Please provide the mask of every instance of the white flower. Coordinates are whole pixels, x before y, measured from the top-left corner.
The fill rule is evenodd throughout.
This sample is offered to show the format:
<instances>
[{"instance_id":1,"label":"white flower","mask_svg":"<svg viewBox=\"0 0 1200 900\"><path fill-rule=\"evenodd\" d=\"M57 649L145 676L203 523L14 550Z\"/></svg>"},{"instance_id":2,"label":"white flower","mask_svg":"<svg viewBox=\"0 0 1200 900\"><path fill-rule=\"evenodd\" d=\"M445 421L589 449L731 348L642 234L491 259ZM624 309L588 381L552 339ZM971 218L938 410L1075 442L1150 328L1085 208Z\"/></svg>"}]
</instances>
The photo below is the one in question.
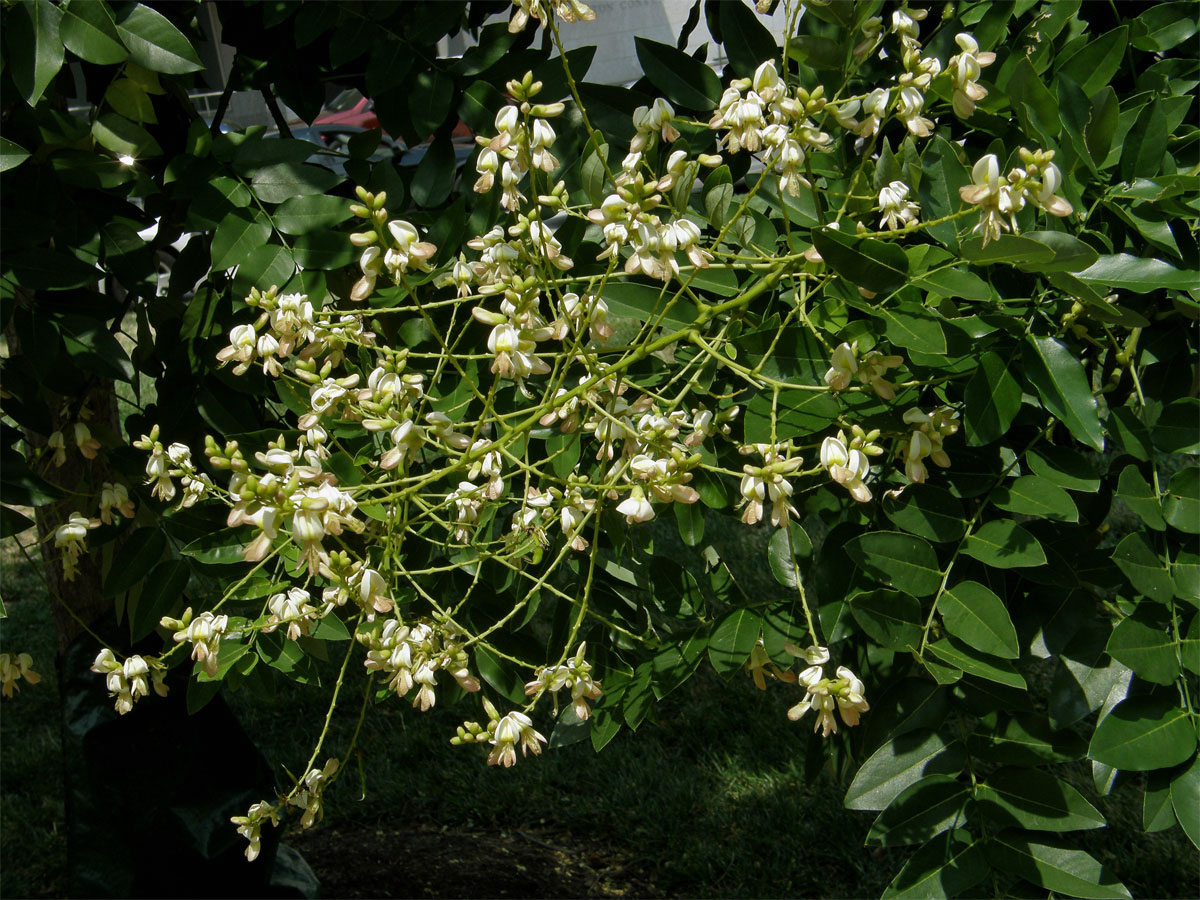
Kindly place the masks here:
<instances>
[{"instance_id":1,"label":"white flower","mask_svg":"<svg viewBox=\"0 0 1200 900\"><path fill-rule=\"evenodd\" d=\"M105 524L112 524L114 510L124 518L132 518L135 512L134 503L130 498L126 486L120 483L102 482L100 501L100 521Z\"/></svg>"},{"instance_id":2,"label":"white flower","mask_svg":"<svg viewBox=\"0 0 1200 900\"><path fill-rule=\"evenodd\" d=\"M531 751L536 755L541 753L540 743L545 743L547 739L533 728L531 720L524 713L512 712L498 721L493 731L493 736L490 743L494 746L488 757L488 765L501 764L508 768L516 763L516 744L520 743L523 756Z\"/></svg>"},{"instance_id":3,"label":"white flower","mask_svg":"<svg viewBox=\"0 0 1200 900\"><path fill-rule=\"evenodd\" d=\"M646 498L643 488L639 485L634 485L629 496L617 506L617 512L625 516L628 524L648 522L655 517L655 512L651 503Z\"/></svg>"},{"instance_id":4,"label":"white flower","mask_svg":"<svg viewBox=\"0 0 1200 900\"><path fill-rule=\"evenodd\" d=\"M829 473L832 480L846 487L854 499L860 502L867 502L873 497L865 482L870 470L869 462L866 455L858 449L848 449L844 442L844 434L838 437L826 437L822 443L820 453L821 464Z\"/></svg>"},{"instance_id":5,"label":"white flower","mask_svg":"<svg viewBox=\"0 0 1200 900\"><path fill-rule=\"evenodd\" d=\"M849 387L850 383L858 368L856 348L857 348L857 341L852 344L844 342L834 349L831 358L831 366L827 371L824 377L826 383L833 391L841 391Z\"/></svg>"},{"instance_id":6,"label":"white flower","mask_svg":"<svg viewBox=\"0 0 1200 900\"><path fill-rule=\"evenodd\" d=\"M65 523L57 528L54 533L54 541L55 547L62 550L63 577L65 581L73 581L77 570L77 561L80 555L85 552L85 543L87 531L99 527L100 522L83 516L78 512L72 512Z\"/></svg>"},{"instance_id":7,"label":"white flower","mask_svg":"<svg viewBox=\"0 0 1200 900\"><path fill-rule=\"evenodd\" d=\"M893 231L898 228L918 221L919 209L916 203L908 200L909 189L907 185L900 181L892 181L879 192L879 204L881 215L880 228L886 227Z\"/></svg>"}]
</instances>

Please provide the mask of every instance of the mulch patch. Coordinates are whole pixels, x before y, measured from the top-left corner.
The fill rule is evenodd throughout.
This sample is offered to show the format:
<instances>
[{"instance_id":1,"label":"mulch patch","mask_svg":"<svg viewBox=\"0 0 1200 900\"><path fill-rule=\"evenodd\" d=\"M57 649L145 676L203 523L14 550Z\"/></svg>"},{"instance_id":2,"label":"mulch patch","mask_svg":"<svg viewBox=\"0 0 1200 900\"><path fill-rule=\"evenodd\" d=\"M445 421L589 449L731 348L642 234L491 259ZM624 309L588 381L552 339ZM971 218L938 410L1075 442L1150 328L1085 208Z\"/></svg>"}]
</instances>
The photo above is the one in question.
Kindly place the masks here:
<instances>
[{"instance_id":1,"label":"mulch patch","mask_svg":"<svg viewBox=\"0 0 1200 900\"><path fill-rule=\"evenodd\" d=\"M341 822L290 836L285 840L303 855L321 882L321 895L325 898L391 897L396 898L656 898L664 895L653 883L653 865L616 849L547 829L506 830L481 827L451 828L426 824L399 828L377 824Z\"/></svg>"}]
</instances>

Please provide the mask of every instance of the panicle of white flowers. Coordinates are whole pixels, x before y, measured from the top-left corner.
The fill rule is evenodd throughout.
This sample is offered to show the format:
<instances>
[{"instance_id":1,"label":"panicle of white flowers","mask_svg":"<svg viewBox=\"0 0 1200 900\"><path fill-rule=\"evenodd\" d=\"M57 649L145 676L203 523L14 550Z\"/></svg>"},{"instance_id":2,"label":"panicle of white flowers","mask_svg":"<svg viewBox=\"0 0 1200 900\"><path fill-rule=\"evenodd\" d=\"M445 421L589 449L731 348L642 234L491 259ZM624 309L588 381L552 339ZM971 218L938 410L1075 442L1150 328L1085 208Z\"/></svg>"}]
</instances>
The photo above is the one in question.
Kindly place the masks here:
<instances>
[{"instance_id":1,"label":"panicle of white flowers","mask_svg":"<svg viewBox=\"0 0 1200 900\"><path fill-rule=\"evenodd\" d=\"M744 465L740 488L741 500L738 507L744 509L741 519L745 524L754 525L763 519L764 503L769 500L771 505L770 520L774 526L786 525L791 515L797 515L790 502L793 487L786 477L799 469L804 461L798 456L787 456L788 446L761 443L739 447L741 455L759 454L763 460L763 466Z\"/></svg>"},{"instance_id":2,"label":"panicle of white flowers","mask_svg":"<svg viewBox=\"0 0 1200 900\"><path fill-rule=\"evenodd\" d=\"M101 524L99 520L86 518L78 512L72 512L65 523L57 527L54 533L54 546L62 551L61 557L64 581L73 581L76 575L78 558L87 551L85 543L87 531L95 529Z\"/></svg>"},{"instance_id":3,"label":"panicle of white flowers","mask_svg":"<svg viewBox=\"0 0 1200 900\"><path fill-rule=\"evenodd\" d=\"M147 660L137 655L129 656L123 663L118 662L110 649L104 648L98 654L90 670L106 677L106 685L111 697L116 697L115 708L120 715L128 714L137 698L148 696L151 684L156 694L164 698L168 692L164 681L165 673L159 660Z\"/></svg>"},{"instance_id":4,"label":"panicle of white flowers","mask_svg":"<svg viewBox=\"0 0 1200 900\"><path fill-rule=\"evenodd\" d=\"M14 655L7 653L0 653L0 697L11 698L14 692L20 689L17 682L23 679L30 684L38 684L41 680L41 676L33 670L33 660L31 654L24 652Z\"/></svg>"},{"instance_id":5,"label":"panicle of white flowers","mask_svg":"<svg viewBox=\"0 0 1200 900\"><path fill-rule=\"evenodd\" d=\"M853 727L859 723L861 713L868 711L870 707L864 697L865 687L849 668L839 665L834 679L825 679L824 668L830 657L827 648L815 645L802 651L788 643L785 648L793 655L805 659L809 666L798 675L798 682L805 688L805 695L801 701L787 711L788 718L796 722L811 710L817 713L813 731L821 730L823 738L837 732L837 722L833 714L836 709L845 725Z\"/></svg>"},{"instance_id":6,"label":"panicle of white flowers","mask_svg":"<svg viewBox=\"0 0 1200 900\"><path fill-rule=\"evenodd\" d=\"M591 711L587 701L599 698L602 692L602 684L591 677L591 665L585 661L586 643L581 643L575 655L567 659L564 664L542 667L536 671L534 679L525 685L525 695L530 696L546 691L556 693L565 687L569 692L574 712L580 720L588 720Z\"/></svg>"},{"instance_id":7,"label":"panicle of white flowers","mask_svg":"<svg viewBox=\"0 0 1200 900\"><path fill-rule=\"evenodd\" d=\"M1054 216L1065 217L1074 212L1071 203L1057 194L1062 182L1061 173L1052 161L1054 157L1054 150L1031 151L1023 147L1017 152L1026 168L1016 167L1005 176L1001 177L998 157L993 154L986 154L975 163L972 170L972 184L960 188L960 196L965 202L979 206L982 214L980 222L972 231L982 235L983 245L1000 237L1004 231L1020 232L1015 218L1028 201Z\"/></svg>"},{"instance_id":8,"label":"panicle of white flowers","mask_svg":"<svg viewBox=\"0 0 1200 900\"><path fill-rule=\"evenodd\" d=\"M926 414L916 407L907 410L903 415L903 421L915 427L907 439L902 441L898 453L904 458L906 475L915 483L925 482L928 472L923 459L928 458L941 468L949 467L951 461L943 448L944 438L954 435L959 427L957 412L950 407L941 406Z\"/></svg>"},{"instance_id":9,"label":"panicle of white flowers","mask_svg":"<svg viewBox=\"0 0 1200 900\"><path fill-rule=\"evenodd\" d=\"M395 618L388 618L382 625L359 631L355 638L368 649L364 666L369 670L390 673L388 687L403 697L417 687L412 705L426 711L436 703L436 675L438 671L447 671L464 691L472 692L480 690L480 684L467 668L468 656L462 645L464 636L452 628L422 620L410 626Z\"/></svg>"},{"instance_id":10,"label":"panicle of white flowers","mask_svg":"<svg viewBox=\"0 0 1200 900\"><path fill-rule=\"evenodd\" d=\"M245 816L233 816L230 821L237 826L237 832L248 840L248 845L244 852L247 860L252 862L258 857L261 851L261 827L267 823L276 827L279 823L281 811L279 807L266 801L261 801L252 805Z\"/></svg>"},{"instance_id":11,"label":"panicle of white flowers","mask_svg":"<svg viewBox=\"0 0 1200 900\"><path fill-rule=\"evenodd\" d=\"M879 226L881 229L885 227L893 231L901 227L917 223L919 219L919 207L917 203L908 199L909 188L903 181L894 180L880 190L878 201L881 217Z\"/></svg>"}]
</instances>

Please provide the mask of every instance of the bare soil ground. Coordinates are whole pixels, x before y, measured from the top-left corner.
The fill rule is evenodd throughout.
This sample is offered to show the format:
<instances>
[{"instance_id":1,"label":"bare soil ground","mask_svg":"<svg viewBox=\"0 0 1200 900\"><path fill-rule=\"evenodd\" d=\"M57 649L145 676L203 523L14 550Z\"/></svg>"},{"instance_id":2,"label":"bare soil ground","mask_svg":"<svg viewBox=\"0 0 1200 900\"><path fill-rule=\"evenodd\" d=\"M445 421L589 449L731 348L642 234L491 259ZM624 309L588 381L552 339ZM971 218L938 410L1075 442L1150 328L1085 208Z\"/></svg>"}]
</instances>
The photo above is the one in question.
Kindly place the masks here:
<instances>
[{"instance_id":1,"label":"bare soil ground","mask_svg":"<svg viewBox=\"0 0 1200 900\"><path fill-rule=\"evenodd\" d=\"M427 824L401 829L343 822L287 837L287 842L301 852L320 880L323 898L393 897L398 898L612 898L665 896L653 885L653 863L632 859L614 848L598 845L594 839L583 842L559 831L474 828L451 829Z\"/></svg>"}]
</instances>

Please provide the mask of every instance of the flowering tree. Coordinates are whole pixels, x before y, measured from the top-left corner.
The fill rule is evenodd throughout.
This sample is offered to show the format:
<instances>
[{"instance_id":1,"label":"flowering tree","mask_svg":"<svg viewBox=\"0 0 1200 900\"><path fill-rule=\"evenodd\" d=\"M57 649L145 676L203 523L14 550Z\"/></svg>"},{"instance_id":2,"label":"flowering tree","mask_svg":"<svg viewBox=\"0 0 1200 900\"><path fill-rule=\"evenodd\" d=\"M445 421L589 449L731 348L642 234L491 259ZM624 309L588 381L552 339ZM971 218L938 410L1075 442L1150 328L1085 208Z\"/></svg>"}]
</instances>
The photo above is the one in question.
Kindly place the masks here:
<instances>
[{"instance_id":1,"label":"flowering tree","mask_svg":"<svg viewBox=\"0 0 1200 900\"><path fill-rule=\"evenodd\" d=\"M585 82L591 50L563 52L558 23L594 17L578 0L523 0L460 61L430 65L426 99L407 109L409 130L437 134L411 180L352 145L345 172L359 183L354 203L325 194L339 179L255 134L211 137L211 155L237 172L222 192L235 207L214 229L209 291L227 304L222 327L198 327L194 366L254 400L255 430L202 409L212 429L199 442L149 415L126 423L146 461L146 488L114 481L80 490L114 530L143 503L158 511L120 549L106 580L143 648L94 657L119 712L138 714L176 666L190 667L197 704L221 687L284 677L326 685L335 715L352 665L372 675L352 707L360 721L379 703L461 701L468 718L450 739L506 767L551 745L590 738L597 751L705 664L793 696L798 748L848 781L847 807L878 812L868 843L918 846L888 890L895 895L1001 892L1014 877L1072 897L1128 897L1116 876L1070 841L1105 820L1055 763L1086 763L1096 792L1143 789L1147 831L1179 825L1200 843L1195 693L1200 651L1197 467L1196 353L1195 130L1186 122L1195 63L1171 52L1196 32L1189 12L1172 3L1119 23L1094 6L963 3L936 13L873 2L785 3L782 47L741 1L702 5L729 64L721 75L684 50L638 38L644 78L626 92ZM264 828L294 814L308 828L352 747L326 748L324 731L298 779L233 819L255 858ZM50 532L64 579L96 544L101 521L77 513ZM752 595L733 535L746 528L769 530L764 553L778 590ZM479 136L459 192L449 130L459 115ZM461 90L461 104L429 113L439 78ZM542 56L512 52L538 27L549 37ZM73 441L85 457L104 448L77 426ZM43 455L67 451L61 429L47 436Z\"/></svg>"}]
</instances>

